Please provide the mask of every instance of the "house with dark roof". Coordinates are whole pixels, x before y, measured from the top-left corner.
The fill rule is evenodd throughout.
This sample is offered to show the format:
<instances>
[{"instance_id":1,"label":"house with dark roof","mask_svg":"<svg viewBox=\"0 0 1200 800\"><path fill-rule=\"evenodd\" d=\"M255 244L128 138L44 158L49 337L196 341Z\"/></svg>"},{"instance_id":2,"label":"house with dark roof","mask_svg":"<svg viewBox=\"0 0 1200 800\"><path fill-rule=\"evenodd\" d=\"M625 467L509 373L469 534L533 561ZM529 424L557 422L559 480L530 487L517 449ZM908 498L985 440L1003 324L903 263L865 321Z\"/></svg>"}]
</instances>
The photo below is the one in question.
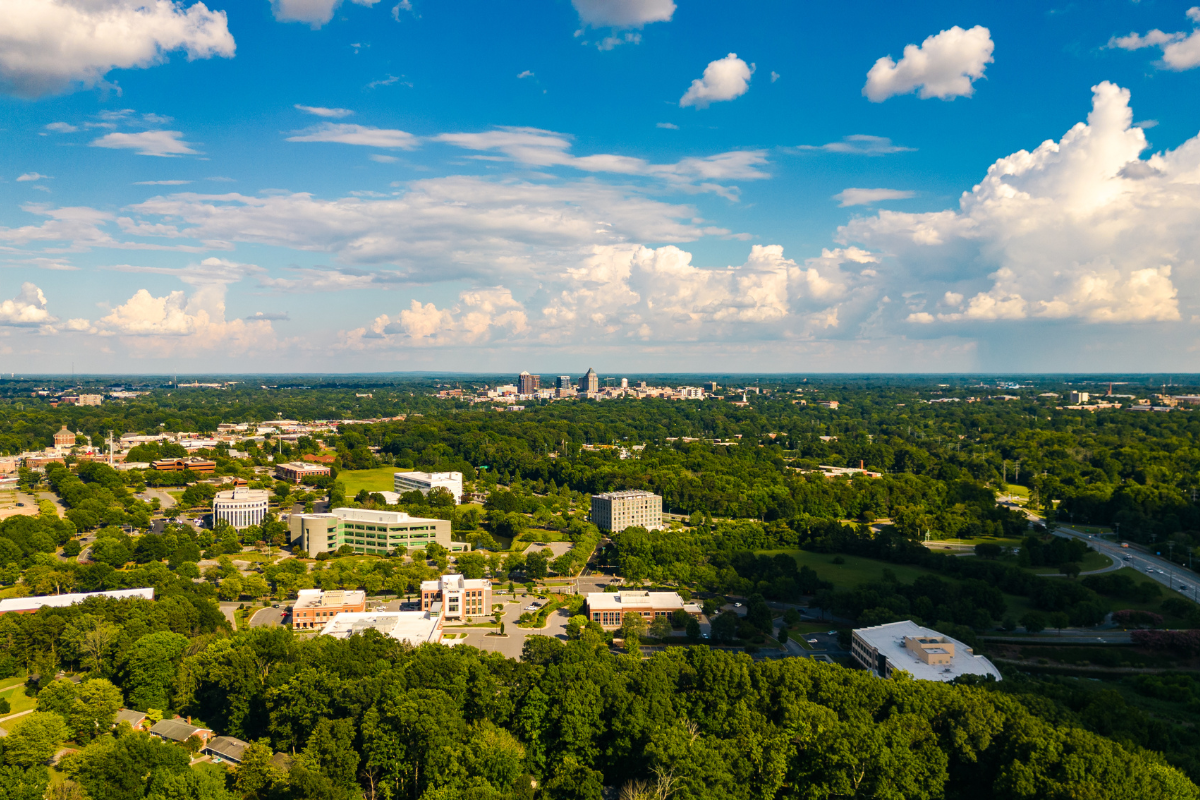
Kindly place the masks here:
<instances>
[{"instance_id":1,"label":"house with dark roof","mask_svg":"<svg viewBox=\"0 0 1200 800\"><path fill-rule=\"evenodd\" d=\"M217 736L209 741L202 752L213 757L215 762L223 760L236 764L241 764L245 751L249 745L245 741L229 736Z\"/></svg>"},{"instance_id":2,"label":"house with dark roof","mask_svg":"<svg viewBox=\"0 0 1200 800\"><path fill-rule=\"evenodd\" d=\"M117 713L114 722L114 726L122 722L128 722L134 730L145 730L147 718L146 714L139 711L121 708Z\"/></svg>"},{"instance_id":3,"label":"house with dark roof","mask_svg":"<svg viewBox=\"0 0 1200 800\"><path fill-rule=\"evenodd\" d=\"M164 719L153 725L150 730L151 735L157 736L166 740L181 743L185 742L193 736L199 737L202 742L206 742L213 736L213 731L193 724L187 719L177 717L173 719Z\"/></svg>"}]
</instances>

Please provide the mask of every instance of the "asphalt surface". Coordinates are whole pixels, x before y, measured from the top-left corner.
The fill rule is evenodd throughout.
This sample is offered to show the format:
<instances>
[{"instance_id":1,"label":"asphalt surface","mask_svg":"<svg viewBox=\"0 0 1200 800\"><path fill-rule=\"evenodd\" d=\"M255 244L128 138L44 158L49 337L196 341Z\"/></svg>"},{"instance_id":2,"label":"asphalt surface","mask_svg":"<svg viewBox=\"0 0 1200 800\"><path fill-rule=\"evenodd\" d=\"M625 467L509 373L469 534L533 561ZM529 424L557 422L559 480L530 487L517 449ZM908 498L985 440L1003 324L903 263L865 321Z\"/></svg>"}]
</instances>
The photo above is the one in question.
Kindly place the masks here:
<instances>
[{"instance_id":1,"label":"asphalt surface","mask_svg":"<svg viewBox=\"0 0 1200 800\"><path fill-rule=\"evenodd\" d=\"M260 627L269 627L282 625L287 620L287 612L286 608L265 607L254 613L247 626L251 628Z\"/></svg>"}]
</instances>

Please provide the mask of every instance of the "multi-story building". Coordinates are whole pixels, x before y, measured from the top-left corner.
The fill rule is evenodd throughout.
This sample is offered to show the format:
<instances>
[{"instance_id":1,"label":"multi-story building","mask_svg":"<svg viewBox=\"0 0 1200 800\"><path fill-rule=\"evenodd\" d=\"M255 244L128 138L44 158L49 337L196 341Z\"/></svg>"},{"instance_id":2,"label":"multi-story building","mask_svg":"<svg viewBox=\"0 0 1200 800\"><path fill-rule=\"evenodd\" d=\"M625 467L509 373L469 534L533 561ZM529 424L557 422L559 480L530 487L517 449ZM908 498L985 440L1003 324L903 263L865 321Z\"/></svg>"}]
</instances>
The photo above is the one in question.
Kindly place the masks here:
<instances>
[{"instance_id":1,"label":"multi-story building","mask_svg":"<svg viewBox=\"0 0 1200 800\"><path fill-rule=\"evenodd\" d=\"M656 618L671 615L680 608L693 617L699 617L702 611L699 604L685 602L678 593L671 592L621 591L616 593L609 592L591 593L587 594L587 615L589 620L597 622L608 631L621 626L625 615L632 613L641 615L649 624Z\"/></svg>"},{"instance_id":2,"label":"multi-story building","mask_svg":"<svg viewBox=\"0 0 1200 800\"><path fill-rule=\"evenodd\" d=\"M877 677L888 678L897 670L903 670L916 679L948 682L964 674L991 675L997 680L1003 679L999 671L986 657L974 655L973 650L957 640L921 626L910 620L854 630L851 651L852 658L862 667Z\"/></svg>"},{"instance_id":3,"label":"multi-story building","mask_svg":"<svg viewBox=\"0 0 1200 800\"><path fill-rule=\"evenodd\" d=\"M517 386L517 393L521 395L533 395L540 387L540 375L533 375L526 371L521 373L518 377Z\"/></svg>"},{"instance_id":4,"label":"multi-story building","mask_svg":"<svg viewBox=\"0 0 1200 800\"><path fill-rule=\"evenodd\" d=\"M714 393L718 391L719 387L718 383L714 381L710 381L703 384L702 388L706 391L710 393Z\"/></svg>"},{"instance_id":5,"label":"multi-story building","mask_svg":"<svg viewBox=\"0 0 1200 800\"><path fill-rule=\"evenodd\" d=\"M662 529L662 498L649 492L638 490L627 490L593 495L591 502L591 521L602 530L617 532L629 527L640 526L650 530Z\"/></svg>"},{"instance_id":6,"label":"multi-story building","mask_svg":"<svg viewBox=\"0 0 1200 800\"><path fill-rule=\"evenodd\" d=\"M80 406L98 406L102 405L103 398L103 394L80 394L76 403Z\"/></svg>"},{"instance_id":7,"label":"multi-story building","mask_svg":"<svg viewBox=\"0 0 1200 800\"><path fill-rule=\"evenodd\" d=\"M620 389L629 389L629 383L628 378L620 378Z\"/></svg>"},{"instance_id":8,"label":"multi-story building","mask_svg":"<svg viewBox=\"0 0 1200 800\"><path fill-rule=\"evenodd\" d=\"M472 617L489 616L492 612L492 596L491 581L484 579L466 579L461 575L443 575L438 580L423 581L421 585L421 610L429 611L440 603L441 613L445 619L467 619Z\"/></svg>"},{"instance_id":9,"label":"multi-story building","mask_svg":"<svg viewBox=\"0 0 1200 800\"><path fill-rule=\"evenodd\" d=\"M76 440L76 435L67 429L65 423L60 430L54 434L53 439L55 448L59 450L69 449L75 446Z\"/></svg>"},{"instance_id":10,"label":"multi-story building","mask_svg":"<svg viewBox=\"0 0 1200 800\"><path fill-rule=\"evenodd\" d=\"M443 620L440 614L430 611L376 611L372 612L343 612L333 617L320 631L321 635L344 639L367 630L375 630L384 635L407 643L415 647L425 643L440 643L443 631ZM459 640L451 640L446 644L455 644Z\"/></svg>"},{"instance_id":11,"label":"multi-story building","mask_svg":"<svg viewBox=\"0 0 1200 800\"><path fill-rule=\"evenodd\" d=\"M449 520L431 519L413 517L404 512L382 511L342 507L322 514L292 514L289 521L291 543L312 556L322 552L335 551L344 545L351 545L356 552L381 555L401 548L405 550L422 549L433 542L452 550L456 548L451 541L451 526Z\"/></svg>"},{"instance_id":12,"label":"multi-story building","mask_svg":"<svg viewBox=\"0 0 1200 800\"><path fill-rule=\"evenodd\" d=\"M292 627L296 630L309 630L322 628L336 615L343 612L365 612L366 598L364 591L345 591L341 590L325 591L318 589L302 589L297 592L297 599L293 605L292 616Z\"/></svg>"},{"instance_id":13,"label":"multi-story building","mask_svg":"<svg viewBox=\"0 0 1200 800\"><path fill-rule=\"evenodd\" d=\"M573 388L571 379L569 375L560 375L556 380L556 389L571 389Z\"/></svg>"},{"instance_id":14,"label":"multi-story building","mask_svg":"<svg viewBox=\"0 0 1200 800\"><path fill-rule=\"evenodd\" d=\"M269 492L265 490L237 487L231 490L217 492L213 500L213 521L214 527L219 520L224 520L238 530L261 523L268 512L269 500Z\"/></svg>"},{"instance_id":15,"label":"multi-story building","mask_svg":"<svg viewBox=\"0 0 1200 800\"><path fill-rule=\"evenodd\" d=\"M412 471L413 472L398 472L394 474L394 491L400 494L417 490L426 495L433 489L439 487L447 489L454 497L456 503L461 503L463 488L463 476L461 472L440 472L432 473Z\"/></svg>"},{"instance_id":16,"label":"multi-story building","mask_svg":"<svg viewBox=\"0 0 1200 800\"><path fill-rule=\"evenodd\" d=\"M679 397L686 400L695 399L703 400L705 397L705 390L702 388L688 386L678 387L677 393Z\"/></svg>"},{"instance_id":17,"label":"multi-story building","mask_svg":"<svg viewBox=\"0 0 1200 800\"><path fill-rule=\"evenodd\" d=\"M595 393L599 391L599 379L597 374L593 368L589 368L586 374L579 379L578 386L579 393Z\"/></svg>"},{"instance_id":18,"label":"multi-story building","mask_svg":"<svg viewBox=\"0 0 1200 800\"><path fill-rule=\"evenodd\" d=\"M320 464L301 462L288 462L276 466L275 475L278 479L296 484L331 475L330 467Z\"/></svg>"},{"instance_id":19,"label":"multi-story building","mask_svg":"<svg viewBox=\"0 0 1200 800\"><path fill-rule=\"evenodd\" d=\"M195 457L190 458L173 458L161 459L151 462L151 469L163 472L173 472L190 471L202 474L211 474L215 472L216 461Z\"/></svg>"},{"instance_id":20,"label":"multi-story building","mask_svg":"<svg viewBox=\"0 0 1200 800\"><path fill-rule=\"evenodd\" d=\"M1090 398L1090 394L1088 392L1074 391L1074 390L1069 393L1069 402L1072 404L1078 404L1087 403Z\"/></svg>"}]
</instances>

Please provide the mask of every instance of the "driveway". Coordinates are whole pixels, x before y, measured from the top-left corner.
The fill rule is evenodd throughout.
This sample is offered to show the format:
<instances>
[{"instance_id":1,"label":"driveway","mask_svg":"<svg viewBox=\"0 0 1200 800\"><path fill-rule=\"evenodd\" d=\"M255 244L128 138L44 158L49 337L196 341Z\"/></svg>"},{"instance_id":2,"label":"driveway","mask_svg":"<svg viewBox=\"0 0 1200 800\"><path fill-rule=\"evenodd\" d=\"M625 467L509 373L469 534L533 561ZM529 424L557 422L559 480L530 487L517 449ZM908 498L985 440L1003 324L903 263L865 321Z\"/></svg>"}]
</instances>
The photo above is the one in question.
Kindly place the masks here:
<instances>
[{"instance_id":1,"label":"driveway","mask_svg":"<svg viewBox=\"0 0 1200 800\"><path fill-rule=\"evenodd\" d=\"M287 617L287 612L285 608L265 607L254 613L248 624L249 628L262 627L269 627L282 625L285 621Z\"/></svg>"},{"instance_id":2,"label":"driveway","mask_svg":"<svg viewBox=\"0 0 1200 800\"><path fill-rule=\"evenodd\" d=\"M485 635L495 630L488 628L461 628L454 626L446 626L446 632L467 633L467 639L455 639L457 643L495 652L511 658L519 658L526 638L531 635L549 636L566 642L566 627L569 617L567 610L561 608L552 613L547 621L546 627L541 629L528 629L518 627L517 622L524 609L533 602L544 603L535 597L518 593L518 603L510 603L511 596L493 596L494 603L505 602L503 617L506 637Z\"/></svg>"}]
</instances>

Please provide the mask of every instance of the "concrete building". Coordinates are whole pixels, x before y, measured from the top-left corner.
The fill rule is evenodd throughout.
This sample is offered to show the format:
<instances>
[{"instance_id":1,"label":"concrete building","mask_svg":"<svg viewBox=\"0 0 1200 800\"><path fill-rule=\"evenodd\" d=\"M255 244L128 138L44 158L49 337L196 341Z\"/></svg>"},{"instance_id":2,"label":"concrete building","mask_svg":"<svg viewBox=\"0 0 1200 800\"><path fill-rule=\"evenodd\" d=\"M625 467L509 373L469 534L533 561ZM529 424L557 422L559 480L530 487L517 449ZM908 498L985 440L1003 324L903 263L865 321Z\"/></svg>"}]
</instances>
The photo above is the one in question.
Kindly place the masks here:
<instances>
[{"instance_id":1,"label":"concrete building","mask_svg":"<svg viewBox=\"0 0 1200 800\"><path fill-rule=\"evenodd\" d=\"M93 597L120 599L135 597L154 601L154 591L153 587L81 593L74 593L49 596L23 597L0 600L0 614L9 613L33 613L43 607L62 608L81 603Z\"/></svg>"},{"instance_id":2,"label":"concrete building","mask_svg":"<svg viewBox=\"0 0 1200 800\"><path fill-rule=\"evenodd\" d=\"M440 643L443 631L443 618L435 611L402 611L390 612L341 613L332 618L321 630L320 635L331 636L343 639L372 628L386 636L417 646L426 643Z\"/></svg>"},{"instance_id":3,"label":"concrete building","mask_svg":"<svg viewBox=\"0 0 1200 800\"><path fill-rule=\"evenodd\" d=\"M630 490L593 495L591 501L591 520L599 529L615 532L621 531L628 527L639 526L652 530L662 529L662 498L649 492L637 490Z\"/></svg>"},{"instance_id":4,"label":"concrete building","mask_svg":"<svg viewBox=\"0 0 1200 800\"><path fill-rule=\"evenodd\" d=\"M421 585L421 609L427 611L432 610L436 604L440 604L442 616L447 619L462 619L492 615L492 596L491 581L484 579L466 579L461 575L443 575L437 580L423 581Z\"/></svg>"},{"instance_id":5,"label":"concrete building","mask_svg":"<svg viewBox=\"0 0 1200 800\"><path fill-rule=\"evenodd\" d=\"M151 462L151 469L163 472L173 472L190 471L200 474L214 474L217 462L211 460L195 457L187 458L173 458L161 459Z\"/></svg>"},{"instance_id":6,"label":"concrete building","mask_svg":"<svg viewBox=\"0 0 1200 800\"><path fill-rule=\"evenodd\" d=\"M297 599L293 605L292 616L292 626L294 630L309 630L322 628L335 616L340 613L353 613L365 611L366 598L364 590L346 591L342 590L324 591L317 589L302 589L297 592Z\"/></svg>"},{"instance_id":7,"label":"concrete building","mask_svg":"<svg viewBox=\"0 0 1200 800\"><path fill-rule=\"evenodd\" d=\"M658 617L669 616L680 608L693 617L700 617L702 607L698 604L685 602L678 593L671 592L621 591L613 593L609 592L587 593L587 615L590 620L598 623L607 630L612 630L620 627L626 614L633 613L641 615L648 624Z\"/></svg>"},{"instance_id":8,"label":"concrete building","mask_svg":"<svg viewBox=\"0 0 1200 800\"><path fill-rule=\"evenodd\" d=\"M523 372L518 376L517 387L517 393L521 395L533 395L540 387L540 375L534 375L527 372Z\"/></svg>"},{"instance_id":9,"label":"concrete building","mask_svg":"<svg viewBox=\"0 0 1200 800\"><path fill-rule=\"evenodd\" d=\"M683 386L678 388L677 392L679 397L686 400L696 399L701 400L705 399L705 391L703 388L687 386Z\"/></svg>"},{"instance_id":10,"label":"concrete building","mask_svg":"<svg viewBox=\"0 0 1200 800\"><path fill-rule=\"evenodd\" d=\"M76 435L68 430L67 426L64 424L59 431L54 434L53 439L55 449L60 450L70 449L75 446L76 440Z\"/></svg>"},{"instance_id":11,"label":"concrete building","mask_svg":"<svg viewBox=\"0 0 1200 800\"><path fill-rule=\"evenodd\" d=\"M597 374L593 368L589 368L586 374L579 379L578 386L579 393L596 393L599 389L599 379Z\"/></svg>"},{"instance_id":12,"label":"concrete building","mask_svg":"<svg viewBox=\"0 0 1200 800\"><path fill-rule=\"evenodd\" d=\"M301 462L289 462L276 466L275 475L278 479L296 484L313 480L331 475L330 467L320 464Z\"/></svg>"},{"instance_id":13,"label":"concrete building","mask_svg":"<svg viewBox=\"0 0 1200 800\"><path fill-rule=\"evenodd\" d=\"M1074 391L1074 390L1069 393L1068 399L1071 404L1078 404L1087 403L1090 398L1090 394L1088 392Z\"/></svg>"},{"instance_id":14,"label":"concrete building","mask_svg":"<svg viewBox=\"0 0 1200 800\"><path fill-rule=\"evenodd\" d=\"M454 497L456 503L461 503L463 490L463 476L461 472L441 472L431 473L414 471L412 472L398 472L394 474L394 491L401 494L413 491L419 491L426 496L434 488L440 487L449 490Z\"/></svg>"},{"instance_id":15,"label":"concrete building","mask_svg":"<svg viewBox=\"0 0 1200 800\"><path fill-rule=\"evenodd\" d=\"M412 517L405 512L383 511L342 507L323 514L292 514L289 520L291 543L315 557L320 552L335 551L344 545L351 545L356 552L381 555L401 548L405 550L423 549L433 542L452 550L450 521Z\"/></svg>"},{"instance_id":16,"label":"concrete building","mask_svg":"<svg viewBox=\"0 0 1200 800\"><path fill-rule=\"evenodd\" d=\"M556 389L562 390L565 389L574 389L570 375L560 375L556 381Z\"/></svg>"},{"instance_id":17,"label":"concrete building","mask_svg":"<svg viewBox=\"0 0 1200 800\"><path fill-rule=\"evenodd\" d=\"M817 402L821 407L833 410L837 410L839 407L839 401L835 400L823 400Z\"/></svg>"},{"instance_id":18,"label":"concrete building","mask_svg":"<svg viewBox=\"0 0 1200 800\"><path fill-rule=\"evenodd\" d=\"M886 678L899 669L907 672L916 679L948 682L964 674L989 675L1000 681L1002 677L1000 672L988 659L974 654L971 648L956 640L908 620L854 630L851 653L856 663L878 677Z\"/></svg>"},{"instance_id":19,"label":"concrete building","mask_svg":"<svg viewBox=\"0 0 1200 800\"><path fill-rule=\"evenodd\" d=\"M620 378L620 389L629 389L629 383L628 378Z\"/></svg>"},{"instance_id":20,"label":"concrete building","mask_svg":"<svg viewBox=\"0 0 1200 800\"><path fill-rule=\"evenodd\" d=\"M217 492L213 500L213 519L214 527L219 520L225 520L236 529L240 530L250 526L260 524L268 513L269 499L269 492L265 490L238 487L231 490Z\"/></svg>"}]
</instances>

